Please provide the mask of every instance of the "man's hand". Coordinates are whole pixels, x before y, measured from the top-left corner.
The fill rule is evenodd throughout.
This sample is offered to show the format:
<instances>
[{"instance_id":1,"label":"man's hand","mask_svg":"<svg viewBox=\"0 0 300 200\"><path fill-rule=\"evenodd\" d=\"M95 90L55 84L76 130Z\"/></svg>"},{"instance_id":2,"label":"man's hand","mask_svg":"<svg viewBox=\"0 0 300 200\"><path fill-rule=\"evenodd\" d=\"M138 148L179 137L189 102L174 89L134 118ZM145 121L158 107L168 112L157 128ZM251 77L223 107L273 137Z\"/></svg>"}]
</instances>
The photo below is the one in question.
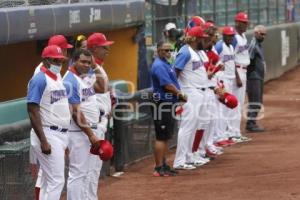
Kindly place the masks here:
<instances>
[{"instance_id":1,"label":"man's hand","mask_svg":"<svg viewBox=\"0 0 300 200\"><path fill-rule=\"evenodd\" d=\"M94 134L93 135L89 137L90 143L93 145L91 146L97 145L97 144L100 139Z\"/></svg>"},{"instance_id":2,"label":"man's hand","mask_svg":"<svg viewBox=\"0 0 300 200\"><path fill-rule=\"evenodd\" d=\"M236 78L236 81L237 87L242 87L243 85L243 84L240 78Z\"/></svg>"},{"instance_id":3,"label":"man's hand","mask_svg":"<svg viewBox=\"0 0 300 200\"><path fill-rule=\"evenodd\" d=\"M47 155L51 154L51 145L47 142L49 141L44 141L46 142L41 142L41 147L42 153L46 154Z\"/></svg>"},{"instance_id":4,"label":"man's hand","mask_svg":"<svg viewBox=\"0 0 300 200\"><path fill-rule=\"evenodd\" d=\"M180 92L178 95L178 97L179 101L183 102L187 102L187 96L184 94Z\"/></svg>"}]
</instances>

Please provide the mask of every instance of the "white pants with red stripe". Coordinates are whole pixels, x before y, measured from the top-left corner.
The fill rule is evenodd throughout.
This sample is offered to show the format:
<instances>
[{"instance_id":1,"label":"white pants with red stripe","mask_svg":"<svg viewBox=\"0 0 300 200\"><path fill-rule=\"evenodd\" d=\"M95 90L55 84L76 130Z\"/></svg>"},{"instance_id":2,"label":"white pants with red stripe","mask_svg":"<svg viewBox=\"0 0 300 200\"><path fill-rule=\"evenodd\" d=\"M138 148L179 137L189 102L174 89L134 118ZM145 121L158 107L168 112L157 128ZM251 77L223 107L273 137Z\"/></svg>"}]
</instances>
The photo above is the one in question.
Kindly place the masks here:
<instances>
[{"instance_id":1,"label":"white pants with red stripe","mask_svg":"<svg viewBox=\"0 0 300 200\"><path fill-rule=\"evenodd\" d=\"M209 120L207 119L205 107L204 103L207 98L207 90L203 91L201 89L189 88L183 89L182 88L183 92L187 95L188 101L183 106L183 111L181 115L180 127L179 128L177 146L173 167L177 167L186 163L193 162L194 158L192 151L193 142L195 138L195 134L197 130L202 129L207 125Z\"/></svg>"},{"instance_id":2,"label":"white pants with red stripe","mask_svg":"<svg viewBox=\"0 0 300 200\"><path fill-rule=\"evenodd\" d=\"M41 150L40 142L36 134L32 129L31 134L31 145L40 165L40 167L43 172L41 175L41 179L42 181L40 187L40 192L39 199L44 200L59 200L61 195L62 190L64 186L65 180L64 174L65 164L65 150L68 145L68 133L64 133L57 131L51 130L48 128L43 128L44 132L48 142L51 146L51 154L47 155L42 153Z\"/></svg>"}]
</instances>

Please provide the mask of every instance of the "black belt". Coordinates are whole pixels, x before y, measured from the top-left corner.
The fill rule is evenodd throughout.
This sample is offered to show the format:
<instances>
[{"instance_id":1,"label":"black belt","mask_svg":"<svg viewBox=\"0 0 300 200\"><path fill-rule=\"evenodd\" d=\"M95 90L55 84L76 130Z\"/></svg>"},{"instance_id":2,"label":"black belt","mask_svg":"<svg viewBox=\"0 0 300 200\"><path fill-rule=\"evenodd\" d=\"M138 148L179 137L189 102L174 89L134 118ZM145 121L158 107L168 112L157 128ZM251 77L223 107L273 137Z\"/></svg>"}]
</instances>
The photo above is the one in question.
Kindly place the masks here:
<instances>
[{"instance_id":1,"label":"black belt","mask_svg":"<svg viewBox=\"0 0 300 200\"><path fill-rule=\"evenodd\" d=\"M195 88L203 91L204 91L208 88Z\"/></svg>"},{"instance_id":2,"label":"black belt","mask_svg":"<svg viewBox=\"0 0 300 200\"><path fill-rule=\"evenodd\" d=\"M66 128L60 128L57 126L50 126L49 128L52 130L64 133L68 131L68 129Z\"/></svg>"}]
</instances>

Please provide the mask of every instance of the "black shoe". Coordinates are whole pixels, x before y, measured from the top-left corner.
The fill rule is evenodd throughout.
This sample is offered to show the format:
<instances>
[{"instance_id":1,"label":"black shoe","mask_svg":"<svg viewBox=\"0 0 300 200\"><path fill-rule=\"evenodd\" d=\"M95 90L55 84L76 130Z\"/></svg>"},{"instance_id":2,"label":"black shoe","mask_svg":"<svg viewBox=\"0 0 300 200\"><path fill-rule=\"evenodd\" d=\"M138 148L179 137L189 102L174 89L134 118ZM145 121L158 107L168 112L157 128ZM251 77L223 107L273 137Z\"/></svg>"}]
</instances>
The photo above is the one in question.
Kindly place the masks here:
<instances>
[{"instance_id":1,"label":"black shoe","mask_svg":"<svg viewBox=\"0 0 300 200\"><path fill-rule=\"evenodd\" d=\"M171 175L169 176L174 176L178 174L179 172L174 169L173 169L168 165L164 164L163 166L164 170L165 173Z\"/></svg>"},{"instance_id":2,"label":"black shoe","mask_svg":"<svg viewBox=\"0 0 300 200\"><path fill-rule=\"evenodd\" d=\"M260 127L259 127L256 125L252 126L247 126L246 128L247 132L263 132L266 130L264 128Z\"/></svg>"},{"instance_id":3,"label":"black shoe","mask_svg":"<svg viewBox=\"0 0 300 200\"><path fill-rule=\"evenodd\" d=\"M160 167L155 167L154 169L153 176L156 177L164 177L171 176L169 175L166 173L165 172L165 171L162 166L158 166Z\"/></svg>"}]
</instances>

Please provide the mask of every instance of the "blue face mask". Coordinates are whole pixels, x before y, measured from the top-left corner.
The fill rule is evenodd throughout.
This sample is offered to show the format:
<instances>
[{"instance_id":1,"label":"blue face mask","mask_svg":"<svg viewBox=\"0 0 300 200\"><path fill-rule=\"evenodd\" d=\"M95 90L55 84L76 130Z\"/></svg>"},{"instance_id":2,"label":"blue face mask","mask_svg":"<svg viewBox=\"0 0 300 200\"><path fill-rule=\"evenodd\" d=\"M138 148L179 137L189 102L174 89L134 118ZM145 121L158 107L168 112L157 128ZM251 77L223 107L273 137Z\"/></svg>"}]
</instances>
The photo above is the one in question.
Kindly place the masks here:
<instances>
[{"instance_id":1,"label":"blue face mask","mask_svg":"<svg viewBox=\"0 0 300 200\"><path fill-rule=\"evenodd\" d=\"M60 73L62 67L63 66L59 65L50 64L50 68L49 69L52 73L56 74Z\"/></svg>"}]
</instances>

